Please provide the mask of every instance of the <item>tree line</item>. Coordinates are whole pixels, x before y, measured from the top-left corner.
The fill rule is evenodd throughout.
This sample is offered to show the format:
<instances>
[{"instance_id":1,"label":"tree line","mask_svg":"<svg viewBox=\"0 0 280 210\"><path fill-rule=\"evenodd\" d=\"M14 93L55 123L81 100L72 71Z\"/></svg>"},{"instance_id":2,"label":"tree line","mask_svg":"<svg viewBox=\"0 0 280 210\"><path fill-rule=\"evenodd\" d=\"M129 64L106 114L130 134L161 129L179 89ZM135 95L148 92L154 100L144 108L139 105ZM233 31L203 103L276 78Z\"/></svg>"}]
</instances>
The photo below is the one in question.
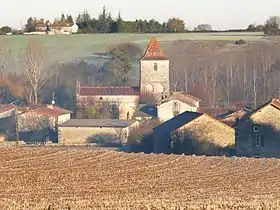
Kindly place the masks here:
<instances>
[{"instance_id":1,"label":"tree line","mask_svg":"<svg viewBox=\"0 0 280 210\"><path fill-rule=\"evenodd\" d=\"M55 27L64 26L68 26L75 23L79 26L79 33L171 33L194 32L263 32L269 35L274 35L279 34L280 17L276 16L269 17L265 23L257 25L255 24L250 24L247 28L243 29L228 30L220 31L215 30L210 24L204 23L200 24L196 26L192 29L187 29L186 25L184 20L178 17L171 17L164 22L160 22L154 19L148 19L124 20L122 17L120 11L117 17L112 17L111 12L110 14L104 5L101 12L98 17L93 17L89 14L87 10L79 13L75 19L70 15L61 14L61 18L56 18L52 21L46 20L43 18L29 17L24 27L23 31L27 32L31 32L41 30L42 26L45 26L46 29L49 24ZM12 32L12 29L8 26L3 26L0 30L0 34L4 34Z\"/></svg>"}]
</instances>

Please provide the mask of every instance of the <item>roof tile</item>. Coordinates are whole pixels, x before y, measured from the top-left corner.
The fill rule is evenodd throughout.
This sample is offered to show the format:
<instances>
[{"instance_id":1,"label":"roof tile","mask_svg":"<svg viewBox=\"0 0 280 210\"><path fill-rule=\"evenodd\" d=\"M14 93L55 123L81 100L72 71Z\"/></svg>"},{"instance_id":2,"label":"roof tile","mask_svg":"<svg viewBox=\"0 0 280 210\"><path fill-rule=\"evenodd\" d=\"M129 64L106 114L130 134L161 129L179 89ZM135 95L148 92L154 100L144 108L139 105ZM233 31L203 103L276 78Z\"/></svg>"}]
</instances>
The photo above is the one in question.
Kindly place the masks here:
<instances>
[{"instance_id":1,"label":"roof tile","mask_svg":"<svg viewBox=\"0 0 280 210\"><path fill-rule=\"evenodd\" d=\"M168 101L173 100L177 100L190 105L196 107L196 103L201 101L202 100L198 98L189 94L185 93L181 93L177 92L178 93L174 93L166 100Z\"/></svg>"},{"instance_id":2,"label":"roof tile","mask_svg":"<svg viewBox=\"0 0 280 210\"><path fill-rule=\"evenodd\" d=\"M70 114L71 112L71 111L54 106L53 108L45 106L43 107L42 107L35 109L31 110L31 112L38 114L44 115L47 116L59 116L65 114Z\"/></svg>"},{"instance_id":3,"label":"roof tile","mask_svg":"<svg viewBox=\"0 0 280 210\"><path fill-rule=\"evenodd\" d=\"M92 96L111 95L136 95L138 96L140 94L139 87L121 86L80 86L80 95L85 96Z\"/></svg>"},{"instance_id":4,"label":"roof tile","mask_svg":"<svg viewBox=\"0 0 280 210\"><path fill-rule=\"evenodd\" d=\"M150 41L148 45L144 55L141 59L142 60L168 60L161 49L161 48L155 36L153 36Z\"/></svg>"},{"instance_id":5,"label":"roof tile","mask_svg":"<svg viewBox=\"0 0 280 210\"><path fill-rule=\"evenodd\" d=\"M12 105L10 104L1 104L0 107L0 113L2 113L13 110L14 109L16 108Z\"/></svg>"}]
</instances>

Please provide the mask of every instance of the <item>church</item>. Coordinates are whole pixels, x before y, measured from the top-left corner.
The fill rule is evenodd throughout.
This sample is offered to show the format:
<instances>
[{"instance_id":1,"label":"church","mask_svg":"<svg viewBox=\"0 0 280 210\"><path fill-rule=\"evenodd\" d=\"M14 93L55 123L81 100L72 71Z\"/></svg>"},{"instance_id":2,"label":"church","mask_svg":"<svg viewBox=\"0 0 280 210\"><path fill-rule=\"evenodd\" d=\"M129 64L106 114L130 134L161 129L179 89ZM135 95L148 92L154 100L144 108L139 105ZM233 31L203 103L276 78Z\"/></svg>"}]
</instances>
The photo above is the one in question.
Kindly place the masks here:
<instances>
[{"instance_id":1,"label":"church","mask_svg":"<svg viewBox=\"0 0 280 210\"><path fill-rule=\"evenodd\" d=\"M169 59L165 55L158 42L155 36L152 36L144 54L140 59L140 70L139 87L123 86L88 86L81 84L77 80L76 89L76 98L77 108L83 106L81 105L88 106L92 102L107 102L110 104L110 108L118 111L119 115L118 116L119 119L132 119L135 113L138 109L141 97L147 95L151 95L160 103L168 99L171 95L170 90L169 72L170 70Z\"/></svg>"}]
</instances>

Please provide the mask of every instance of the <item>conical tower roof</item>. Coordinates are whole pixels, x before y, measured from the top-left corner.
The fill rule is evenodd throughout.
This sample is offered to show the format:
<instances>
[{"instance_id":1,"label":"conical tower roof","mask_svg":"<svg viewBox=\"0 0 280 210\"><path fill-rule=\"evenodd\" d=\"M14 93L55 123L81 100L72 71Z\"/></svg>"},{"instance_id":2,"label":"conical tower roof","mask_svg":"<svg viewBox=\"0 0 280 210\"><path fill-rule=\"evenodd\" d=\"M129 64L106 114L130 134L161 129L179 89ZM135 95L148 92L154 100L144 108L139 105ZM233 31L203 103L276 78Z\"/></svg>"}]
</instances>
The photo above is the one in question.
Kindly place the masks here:
<instances>
[{"instance_id":1,"label":"conical tower roof","mask_svg":"<svg viewBox=\"0 0 280 210\"><path fill-rule=\"evenodd\" d=\"M150 41L148 45L144 55L141 59L142 60L168 60L166 56L165 56L163 51L162 51L160 46L155 36L153 36Z\"/></svg>"}]
</instances>

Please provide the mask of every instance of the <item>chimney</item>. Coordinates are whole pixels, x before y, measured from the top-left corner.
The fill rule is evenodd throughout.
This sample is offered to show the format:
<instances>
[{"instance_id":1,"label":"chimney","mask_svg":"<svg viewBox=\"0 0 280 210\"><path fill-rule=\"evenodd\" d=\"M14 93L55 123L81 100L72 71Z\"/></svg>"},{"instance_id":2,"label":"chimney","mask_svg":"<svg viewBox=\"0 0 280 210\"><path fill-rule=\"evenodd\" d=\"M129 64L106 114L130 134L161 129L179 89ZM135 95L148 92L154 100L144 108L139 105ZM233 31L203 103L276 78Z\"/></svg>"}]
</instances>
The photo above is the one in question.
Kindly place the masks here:
<instances>
[{"instance_id":1,"label":"chimney","mask_svg":"<svg viewBox=\"0 0 280 210\"><path fill-rule=\"evenodd\" d=\"M79 95L80 93L80 83L77 79L76 84L76 95Z\"/></svg>"}]
</instances>

